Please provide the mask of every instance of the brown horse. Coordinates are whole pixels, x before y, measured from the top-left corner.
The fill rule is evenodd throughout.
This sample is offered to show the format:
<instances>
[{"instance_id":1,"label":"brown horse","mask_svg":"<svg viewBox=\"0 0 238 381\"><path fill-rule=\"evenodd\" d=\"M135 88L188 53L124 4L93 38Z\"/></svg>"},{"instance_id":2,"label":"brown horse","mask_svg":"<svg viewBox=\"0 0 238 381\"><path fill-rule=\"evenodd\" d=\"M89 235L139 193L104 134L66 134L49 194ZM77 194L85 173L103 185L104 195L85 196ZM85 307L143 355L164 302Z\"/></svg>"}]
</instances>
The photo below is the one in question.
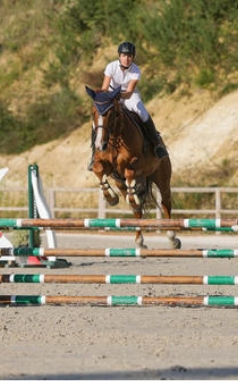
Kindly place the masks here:
<instances>
[{"instance_id":1,"label":"brown horse","mask_svg":"<svg viewBox=\"0 0 238 381\"><path fill-rule=\"evenodd\" d=\"M118 195L111 186L108 181L109 177L113 178L117 187L131 207L135 218L142 218L145 210L146 204L148 200L156 202L152 192L152 187L154 183L160 192L162 209L165 218L171 218L171 191L170 187L171 171L171 163L168 156L161 159L155 157L152 146L144 137L139 125L139 121L137 117L121 106L118 100L118 96L120 92L120 88L110 92L95 91L86 86L86 90L88 94L93 100L93 117L94 145L95 152L92 170L98 179L105 198L110 205L116 205L119 201ZM144 247L144 240L141 229L136 232L135 242L137 246ZM175 237L174 231L168 234L174 248L179 248L181 244L179 239Z\"/></svg>"}]
</instances>

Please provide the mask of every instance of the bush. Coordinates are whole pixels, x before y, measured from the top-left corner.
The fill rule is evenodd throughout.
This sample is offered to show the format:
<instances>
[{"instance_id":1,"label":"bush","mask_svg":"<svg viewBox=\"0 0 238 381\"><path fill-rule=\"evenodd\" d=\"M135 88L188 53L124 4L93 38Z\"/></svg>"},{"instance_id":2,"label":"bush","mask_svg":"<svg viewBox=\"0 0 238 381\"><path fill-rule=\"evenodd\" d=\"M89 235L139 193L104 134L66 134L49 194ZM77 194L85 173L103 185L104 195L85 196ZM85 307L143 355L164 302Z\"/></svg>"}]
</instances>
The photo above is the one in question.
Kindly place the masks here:
<instances>
[{"instance_id":1,"label":"bush","mask_svg":"<svg viewBox=\"0 0 238 381\"><path fill-rule=\"evenodd\" d=\"M91 65L98 49L108 44L118 44L124 40L131 40L137 45L137 62L144 72L140 87L144 101L148 101L156 94L171 93L182 84L186 84L186 89L190 86L207 87L216 91L221 95L237 88L238 52L238 0L120 0L94 1L82 0L39 0L20 2L3 0L0 4L0 10L4 17L1 25L0 58L6 53L2 60L3 68L0 78L1 89L0 108L0 153L19 153L37 144L46 142L70 131L75 128L89 116L81 99L76 94L72 85L78 73L79 66L84 68L81 72L81 82L89 75L96 84L95 72L92 76ZM11 85L23 81L28 85L40 70L43 74L44 98L36 92L36 101L26 106L25 117L13 113L9 105L17 99L16 86L12 92Z\"/></svg>"}]
</instances>

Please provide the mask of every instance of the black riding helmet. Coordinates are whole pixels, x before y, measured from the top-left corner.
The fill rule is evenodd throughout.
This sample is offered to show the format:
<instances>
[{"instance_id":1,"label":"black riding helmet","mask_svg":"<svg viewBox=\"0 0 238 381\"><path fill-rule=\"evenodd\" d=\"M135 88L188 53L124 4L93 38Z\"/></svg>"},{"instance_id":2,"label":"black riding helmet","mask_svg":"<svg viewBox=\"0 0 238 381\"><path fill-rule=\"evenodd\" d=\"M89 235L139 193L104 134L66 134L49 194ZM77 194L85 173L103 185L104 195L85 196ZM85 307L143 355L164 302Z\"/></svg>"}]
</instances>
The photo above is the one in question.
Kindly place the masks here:
<instances>
[{"instance_id":1,"label":"black riding helmet","mask_svg":"<svg viewBox=\"0 0 238 381\"><path fill-rule=\"evenodd\" d=\"M120 44L118 48L118 54L120 55L121 53L131 55L134 57L135 57L136 51L135 45L133 43L129 42L124 42Z\"/></svg>"}]
</instances>

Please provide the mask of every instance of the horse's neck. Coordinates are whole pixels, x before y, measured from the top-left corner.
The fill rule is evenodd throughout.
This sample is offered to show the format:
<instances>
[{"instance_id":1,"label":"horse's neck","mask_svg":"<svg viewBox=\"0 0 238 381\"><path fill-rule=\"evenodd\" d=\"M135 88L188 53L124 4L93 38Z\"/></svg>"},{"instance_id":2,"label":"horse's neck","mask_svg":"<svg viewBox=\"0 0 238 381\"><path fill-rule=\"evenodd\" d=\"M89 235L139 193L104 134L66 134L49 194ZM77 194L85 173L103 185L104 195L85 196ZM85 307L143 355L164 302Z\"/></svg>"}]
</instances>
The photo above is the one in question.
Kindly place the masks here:
<instances>
[{"instance_id":1,"label":"horse's neck","mask_svg":"<svg viewBox=\"0 0 238 381\"><path fill-rule=\"evenodd\" d=\"M116 129L118 134L123 141L126 146L131 150L132 149L137 149L142 150L143 146L143 136L140 129L138 121L133 116L129 114L128 110L120 109L120 112L118 120L118 125Z\"/></svg>"}]
</instances>

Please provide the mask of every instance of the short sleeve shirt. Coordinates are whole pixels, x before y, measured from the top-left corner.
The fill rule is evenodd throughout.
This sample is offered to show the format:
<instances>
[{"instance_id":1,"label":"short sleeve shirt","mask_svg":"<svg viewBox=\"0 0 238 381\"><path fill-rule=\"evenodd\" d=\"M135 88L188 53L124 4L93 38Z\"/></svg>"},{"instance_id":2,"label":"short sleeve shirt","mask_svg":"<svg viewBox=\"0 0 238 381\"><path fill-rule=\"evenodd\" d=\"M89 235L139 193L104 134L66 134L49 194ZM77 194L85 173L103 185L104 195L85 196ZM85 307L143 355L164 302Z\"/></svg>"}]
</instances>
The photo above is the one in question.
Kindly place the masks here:
<instances>
[{"instance_id":1,"label":"short sleeve shirt","mask_svg":"<svg viewBox=\"0 0 238 381\"><path fill-rule=\"evenodd\" d=\"M128 84L131 80L139 80L141 76L141 73L139 68L136 64L132 63L128 69L124 70L121 69L119 60L117 60L110 62L106 67L106 68L104 72L105 75L111 77L110 87L114 89L120 86L121 86L122 91L126 91Z\"/></svg>"}]
</instances>

